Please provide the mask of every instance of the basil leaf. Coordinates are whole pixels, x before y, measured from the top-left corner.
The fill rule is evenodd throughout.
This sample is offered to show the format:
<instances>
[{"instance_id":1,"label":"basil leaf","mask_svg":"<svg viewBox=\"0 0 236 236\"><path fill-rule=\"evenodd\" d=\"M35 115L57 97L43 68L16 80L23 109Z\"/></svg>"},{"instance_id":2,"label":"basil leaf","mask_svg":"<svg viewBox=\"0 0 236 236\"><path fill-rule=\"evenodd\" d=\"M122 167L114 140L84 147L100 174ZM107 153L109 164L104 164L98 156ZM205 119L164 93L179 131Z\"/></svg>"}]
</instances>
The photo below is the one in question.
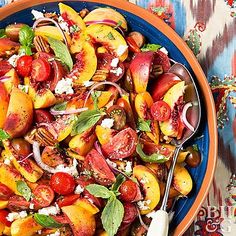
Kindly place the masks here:
<instances>
[{"instance_id":1,"label":"basil leaf","mask_svg":"<svg viewBox=\"0 0 236 236\"><path fill-rule=\"evenodd\" d=\"M46 228L59 228L63 226L63 224L61 224L56 221L50 216L45 215L37 213L34 214L34 219L37 223Z\"/></svg>"},{"instance_id":2,"label":"basil leaf","mask_svg":"<svg viewBox=\"0 0 236 236\"><path fill-rule=\"evenodd\" d=\"M96 197L100 197L106 199L110 198L113 194L110 190L105 187L101 185L95 184L91 184L85 187L85 189L89 191L89 193L95 196Z\"/></svg>"},{"instance_id":3,"label":"basil leaf","mask_svg":"<svg viewBox=\"0 0 236 236\"><path fill-rule=\"evenodd\" d=\"M53 50L57 58L59 58L61 62L67 66L71 72L73 65L73 61L70 53L67 47L64 43L59 40L49 37L48 36L48 41L50 45L50 46Z\"/></svg>"},{"instance_id":4,"label":"basil leaf","mask_svg":"<svg viewBox=\"0 0 236 236\"><path fill-rule=\"evenodd\" d=\"M105 113L102 112L98 110L89 110L82 112L77 118L73 126L71 135L81 134L83 132L87 130L96 124L99 120Z\"/></svg>"},{"instance_id":5,"label":"basil leaf","mask_svg":"<svg viewBox=\"0 0 236 236\"><path fill-rule=\"evenodd\" d=\"M60 111L64 111L66 109L67 103L68 102L64 102L62 103L61 103L54 105L53 110Z\"/></svg>"},{"instance_id":6,"label":"basil leaf","mask_svg":"<svg viewBox=\"0 0 236 236\"><path fill-rule=\"evenodd\" d=\"M142 161L146 162L155 163L163 163L169 160L169 157L167 157L159 153L154 153L150 155L146 155L143 151L140 143L138 143L136 147L136 151L139 155L142 160Z\"/></svg>"},{"instance_id":7,"label":"basil leaf","mask_svg":"<svg viewBox=\"0 0 236 236\"><path fill-rule=\"evenodd\" d=\"M0 141L3 140L9 139L10 137L10 136L7 132L2 129L0 129Z\"/></svg>"},{"instance_id":8,"label":"basil leaf","mask_svg":"<svg viewBox=\"0 0 236 236\"><path fill-rule=\"evenodd\" d=\"M108 234L109 236L113 236L117 233L118 229L121 224L124 214L124 208L121 202L116 198L110 198L103 211L101 217L103 227Z\"/></svg>"},{"instance_id":9,"label":"basil leaf","mask_svg":"<svg viewBox=\"0 0 236 236\"><path fill-rule=\"evenodd\" d=\"M112 187L112 191L116 192L120 189L119 188L121 185L126 179L124 176L125 175L119 174L116 178L116 182L114 183Z\"/></svg>"},{"instance_id":10,"label":"basil leaf","mask_svg":"<svg viewBox=\"0 0 236 236\"><path fill-rule=\"evenodd\" d=\"M146 51L156 51L162 47L161 45L155 44L145 44L141 49L141 51L145 52Z\"/></svg>"},{"instance_id":11,"label":"basil leaf","mask_svg":"<svg viewBox=\"0 0 236 236\"><path fill-rule=\"evenodd\" d=\"M19 41L21 44L20 50L20 54L32 55L32 53L31 49L34 37L34 33L32 29L32 28L27 25L25 25L20 29L19 34Z\"/></svg>"},{"instance_id":12,"label":"basil leaf","mask_svg":"<svg viewBox=\"0 0 236 236\"><path fill-rule=\"evenodd\" d=\"M100 91L95 91L92 93L91 94L94 104L94 108L97 109L98 109L98 98L100 97L102 92Z\"/></svg>"},{"instance_id":13,"label":"basil leaf","mask_svg":"<svg viewBox=\"0 0 236 236\"><path fill-rule=\"evenodd\" d=\"M28 201L30 200L31 196L32 195L31 190L26 183L27 182L25 182L21 180L20 180L16 182L17 187L17 191L21 194L22 194L23 197Z\"/></svg>"},{"instance_id":14,"label":"basil leaf","mask_svg":"<svg viewBox=\"0 0 236 236\"><path fill-rule=\"evenodd\" d=\"M109 40L115 40L115 38L111 32L109 32L107 36Z\"/></svg>"},{"instance_id":15,"label":"basil leaf","mask_svg":"<svg viewBox=\"0 0 236 236\"><path fill-rule=\"evenodd\" d=\"M137 129L141 131L150 132L151 132L150 126L151 122L151 120L144 120L140 118L138 120Z\"/></svg>"},{"instance_id":16,"label":"basil leaf","mask_svg":"<svg viewBox=\"0 0 236 236\"><path fill-rule=\"evenodd\" d=\"M19 55L32 55L32 52L31 47L27 46L20 46L19 53Z\"/></svg>"},{"instance_id":17,"label":"basil leaf","mask_svg":"<svg viewBox=\"0 0 236 236\"><path fill-rule=\"evenodd\" d=\"M0 38L4 38L7 37L5 33L5 29L0 29Z\"/></svg>"}]
</instances>

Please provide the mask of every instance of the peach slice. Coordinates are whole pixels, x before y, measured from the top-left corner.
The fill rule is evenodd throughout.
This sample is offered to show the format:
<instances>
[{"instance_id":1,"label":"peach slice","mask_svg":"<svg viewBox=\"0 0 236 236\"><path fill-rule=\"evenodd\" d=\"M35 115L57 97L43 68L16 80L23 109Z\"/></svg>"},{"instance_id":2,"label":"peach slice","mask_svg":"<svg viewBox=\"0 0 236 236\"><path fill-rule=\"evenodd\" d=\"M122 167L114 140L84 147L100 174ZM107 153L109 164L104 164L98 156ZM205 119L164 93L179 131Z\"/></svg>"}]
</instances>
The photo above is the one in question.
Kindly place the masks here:
<instances>
[{"instance_id":1,"label":"peach slice","mask_svg":"<svg viewBox=\"0 0 236 236\"><path fill-rule=\"evenodd\" d=\"M9 79L3 83L8 93L10 93L13 87L18 87L18 86L20 83L20 81L15 69L13 68L4 75L7 77L9 77Z\"/></svg>"},{"instance_id":2,"label":"peach slice","mask_svg":"<svg viewBox=\"0 0 236 236\"><path fill-rule=\"evenodd\" d=\"M93 215L94 215L99 212L99 209L92 203L87 199L85 198L80 198L72 205L77 205L91 213Z\"/></svg>"},{"instance_id":3,"label":"peach slice","mask_svg":"<svg viewBox=\"0 0 236 236\"><path fill-rule=\"evenodd\" d=\"M4 125L6 119L7 111L9 103L9 95L6 90L3 84L3 83L0 82L0 114L1 112L0 119L0 128L2 129Z\"/></svg>"},{"instance_id":4,"label":"peach slice","mask_svg":"<svg viewBox=\"0 0 236 236\"><path fill-rule=\"evenodd\" d=\"M27 133L28 130L31 126L33 119L33 106L31 98L25 93L19 89L17 88L13 88L11 93L10 96L9 106L8 108L6 120L4 125L4 129L12 138L19 137Z\"/></svg>"},{"instance_id":5,"label":"peach slice","mask_svg":"<svg viewBox=\"0 0 236 236\"><path fill-rule=\"evenodd\" d=\"M0 235L3 235L3 233L5 226L4 224L0 222Z\"/></svg>"},{"instance_id":6,"label":"peach slice","mask_svg":"<svg viewBox=\"0 0 236 236\"><path fill-rule=\"evenodd\" d=\"M74 235L79 236L90 236L94 235L96 227L95 216L89 211L77 205L72 205L68 206L65 206L61 208L63 213L65 214L69 221Z\"/></svg>"},{"instance_id":7,"label":"peach slice","mask_svg":"<svg viewBox=\"0 0 236 236\"><path fill-rule=\"evenodd\" d=\"M95 131L97 137L101 145L103 145L109 142L110 139L114 136L115 132L115 130L109 128L105 128L100 125L97 125Z\"/></svg>"},{"instance_id":8,"label":"peach slice","mask_svg":"<svg viewBox=\"0 0 236 236\"><path fill-rule=\"evenodd\" d=\"M107 106L107 104L113 95L114 94L110 91L101 91L101 95L98 98L98 108L101 108L105 106L106 104ZM85 103L85 107L88 107L90 109L94 109L94 103L92 97L90 96L86 104Z\"/></svg>"},{"instance_id":9,"label":"peach slice","mask_svg":"<svg viewBox=\"0 0 236 236\"><path fill-rule=\"evenodd\" d=\"M156 177L152 171L147 167L142 165L138 165L134 167L133 172L133 176L137 179L139 183L142 187L144 194L144 200L147 204L147 209L139 209L141 210L140 212L142 215L150 213L157 205L159 203L160 199L160 189L158 181Z\"/></svg>"},{"instance_id":10,"label":"peach slice","mask_svg":"<svg viewBox=\"0 0 236 236\"><path fill-rule=\"evenodd\" d=\"M7 207L8 203L8 201L6 201L0 200L0 209L3 209ZM1 231L0 230L0 232L1 232ZM1 235L1 234L0 233L0 235Z\"/></svg>"},{"instance_id":11,"label":"peach slice","mask_svg":"<svg viewBox=\"0 0 236 236\"><path fill-rule=\"evenodd\" d=\"M93 42L102 44L104 46L113 54L115 54L115 56L119 57L120 61L124 61L127 58L128 54L128 47L126 42L122 35L117 31L110 26L101 24L94 24L87 27L86 32L89 35Z\"/></svg>"},{"instance_id":12,"label":"peach slice","mask_svg":"<svg viewBox=\"0 0 236 236\"><path fill-rule=\"evenodd\" d=\"M20 44L16 42L12 41L8 38L0 38L0 57L1 57L14 54L16 52L17 52L20 46Z\"/></svg>"},{"instance_id":13,"label":"peach slice","mask_svg":"<svg viewBox=\"0 0 236 236\"><path fill-rule=\"evenodd\" d=\"M180 81L182 82L179 82L170 88L166 93L163 98L163 102L164 100L170 107L172 112L174 108L174 107L180 98L183 96L185 88L185 81ZM171 118L166 121L160 122L159 121L160 129L164 135L172 137L177 137L178 133L178 130L175 129L172 124L173 122L172 118Z\"/></svg>"},{"instance_id":14,"label":"peach slice","mask_svg":"<svg viewBox=\"0 0 236 236\"><path fill-rule=\"evenodd\" d=\"M136 93L142 93L146 91L148 83L150 73L154 56L154 52L149 52L141 52L136 54L134 59L132 60L129 68L134 85L134 86Z\"/></svg>"}]
</instances>

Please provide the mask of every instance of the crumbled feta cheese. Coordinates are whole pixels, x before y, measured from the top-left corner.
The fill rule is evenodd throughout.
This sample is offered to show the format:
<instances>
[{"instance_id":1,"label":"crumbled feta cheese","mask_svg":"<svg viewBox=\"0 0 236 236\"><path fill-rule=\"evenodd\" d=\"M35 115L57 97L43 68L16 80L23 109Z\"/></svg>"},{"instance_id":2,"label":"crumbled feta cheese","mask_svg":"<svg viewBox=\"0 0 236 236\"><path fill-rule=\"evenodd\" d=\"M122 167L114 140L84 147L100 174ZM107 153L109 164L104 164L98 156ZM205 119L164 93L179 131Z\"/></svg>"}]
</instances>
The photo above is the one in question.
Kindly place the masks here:
<instances>
[{"instance_id":1,"label":"crumbled feta cheese","mask_svg":"<svg viewBox=\"0 0 236 236\"><path fill-rule=\"evenodd\" d=\"M128 46L120 45L117 50L117 55L120 56L123 54L125 54L123 53L127 50Z\"/></svg>"},{"instance_id":2,"label":"crumbled feta cheese","mask_svg":"<svg viewBox=\"0 0 236 236\"><path fill-rule=\"evenodd\" d=\"M83 84L83 86L88 87L92 86L95 82L91 81L85 81Z\"/></svg>"},{"instance_id":3,"label":"crumbled feta cheese","mask_svg":"<svg viewBox=\"0 0 236 236\"><path fill-rule=\"evenodd\" d=\"M8 60L9 64L10 64L14 67L16 67L17 63L17 59L18 60L20 56L15 54L11 56Z\"/></svg>"},{"instance_id":4,"label":"crumbled feta cheese","mask_svg":"<svg viewBox=\"0 0 236 236\"><path fill-rule=\"evenodd\" d=\"M26 93L28 93L29 87L28 85L23 85L19 84L18 87L19 89Z\"/></svg>"},{"instance_id":5,"label":"crumbled feta cheese","mask_svg":"<svg viewBox=\"0 0 236 236\"><path fill-rule=\"evenodd\" d=\"M38 230L37 232L40 236L42 234L42 230Z\"/></svg>"},{"instance_id":6,"label":"crumbled feta cheese","mask_svg":"<svg viewBox=\"0 0 236 236\"><path fill-rule=\"evenodd\" d=\"M113 67L117 67L118 63L119 63L119 59L118 58L114 58L114 60L113 58L110 65Z\"/></svg>"},{"instance_id":7,"label":"crumbled feta cheese","mask_svg":"<svg viewBox=\"0 0 236 236\"><path fill-rule=\"evenodd\" d=\"M40 18L44 17L44 14L41 12L33 9L31 12L36 20Z\"/></svg>"},{"instance_id":8,"label":"crumbled feta cheese","mask_svg":"<svg viewBox=\"0 0 236 236\"><path fill-rule=\"evenodd\" d=\"M65 78L62 79L59 81L58 82L55 89L55 93L58 94L62 94L64 93L69 94L73 94L74 92L73 87L72 89L73 85L72 79L68 78L63 79Z\"/></svg>"},{"instance_id":9,"label":"crumbled feta cheese","mask_svg":"<svg viewBox=\"0 0 236 236\"><path fill-rule=\"evenodd\" d=\"M76 159L74 157L73 161L73 165L68 167L66 167L62 164L61 164L56 167L56 171L59 172L64 172L74 176L78 176L78 172L77 167L78 163Z\"/></svg>"},{"instance_id":10,"label":"crumbled feta cheese","mask_svg":"<svg viewBox=\"0 0 236 236\"><path fill-rule=\"evenodd\" d=\"M50 207L43 208L38 210L39 215L40 214L47 215L56 215L60 213L60 208L59 210L57 206L48 206Z\"/></svg>"},{"instance_id":11,"label":"crumbled feta cheese","mask_svg":"<svg viewBox=\"0 0 236 236\"><path fill-rule=\"evenodd\" d=\"M20 211L22 212L17 213L19 212L13 212L9 213L7 217L6 218L8 221L13 222L13 221L18 219L27 217L27 215L28 215L26 211Z\"/></svg>"},{"instance_id":12,"label":"crumbled feta cheese","mask_svg":"<svg viewBox=\"0 0 236 236\"><path fill-rule=\"evenodd\" d=\"M64 21L64 19L60 16L59 15L58 22L62 30L66 31L64 32L69 32L69 27L68 23Z\"/></svg>"},{"instance_id":13,"label":"crumbled feta cheese","mask_svg":"<svg viewBox=\"0 0 236 236\"><path fill-rule=\"evenodd\" d=\"M76 187L74 192L75 194L79 194L83 192L84 190L83 186L82 188L81 185L77 185L77 187Z\"/></svg>"},{"instance_id":14,"label":"crumbled feta cheese","mask_svg":"<svg viewBox=\"0 0 236 236\"><path fill-rule=\"evenodd\" d=\"M55 231L55 233L49 234L46 236L60 236L60 230L56 230L58 231Z\"/></svg>"},{"instance_id":15,"label":"crumbled feta cheese","mask_svg":"<svg viewBox=\"0 0 236 236\"><path fill-rule=\"evenodd\" d=\"M148 177L147 179L145 176L141 178L140 183L144 184L149 183Z\"/></svg>"},{"instance_id":16,"label":"crumbled feta cheese","mask_svg":"<svg viewBox=\"0 0 236 236\"><path fill-rule=\"evenodd\" d=\"M165 47L161 47L159 50L166 54L167 56L168 54L168 52L166 48Z\"/></svg>"},{"instance_id":17,"label":"crumbled feta cheese","mask_svg":"<svg viewBox=\"0 0 236 236\"><path fill-rule=\"evenodd\" d=\"M112 73L116 74L116 76L118 76L122 74L123 72L122 68L119 67L117 68L113 70L113 69L109 71Z\"/></svg>"},{"instance_id":18,"label":"crumbled feta cheese","mask_svg":"<svg viewBox=\"0 0 236 236\"><path fill-rule=\"evenodd\" d=\"M145 215L149 218L154 218L156 211L152 211L149 213Z\"/></svg>"},{"instance_id":19,"label":"crumbled feta cheese","mask_svg":"<svg viewBox=\"0 0 236 236\"><path fill-rule=\"evenodd\" d=\"M30 202L29 209L33 210L34 209L34 205L35 204L31 203Z\"/></svg>"},{"instance_id":20,"label":"crumbled feta cheese","mask_svg":"<svg viewBox=\"0 0 236 236\"><path fill-rule=\"evenodd\" d=\"M11 160L8 158L7 157L4 161L4 164L9 165L11 164Z\"/></svg>"},{"instance_id":21,"label":"crumbled feta cheese","mask_svg":"<svg viewBox=\"0 0 236 236\"><path fill-rule=\"evenodd\" d=\"M146 200L137 202L137 204L140 210L146 210L150 209L149 205L151 202L151 200L147 200L145 201Z\"/></svg>"},{"instance_id":22,"label":"crumbled feta cheese","mask_svg":"<svg viewBox=\"0 0 236 236\"><path fill-rule=\"evenodd\" d=\"M127 173L131 173L132 171L132 162L131 161L127 161L126 164L124 171Z\"/></svg>"},{"instance_id":23,"label":"crumbled feta cheese","mask_svg":"<svg viewBox=\"0 0 236 236\"><path fill-rule=\"evenodd\" d=\"M106 162L110 165L115 168L117 167L117 164L116 163L111 161L108 159L106 159Z\"/></svg>"},{"instance_id":24,"label":"crumbled feta cheese","mask_svg":"<svg viewBox=\"0 0 236 236\"><path fill-rule=\"evenodd\" d=\"M111 128L114 124L114 119L110 118L104 118L106 119L102 120L101 126L104 128Z\"/></svg>"}]
</instances>

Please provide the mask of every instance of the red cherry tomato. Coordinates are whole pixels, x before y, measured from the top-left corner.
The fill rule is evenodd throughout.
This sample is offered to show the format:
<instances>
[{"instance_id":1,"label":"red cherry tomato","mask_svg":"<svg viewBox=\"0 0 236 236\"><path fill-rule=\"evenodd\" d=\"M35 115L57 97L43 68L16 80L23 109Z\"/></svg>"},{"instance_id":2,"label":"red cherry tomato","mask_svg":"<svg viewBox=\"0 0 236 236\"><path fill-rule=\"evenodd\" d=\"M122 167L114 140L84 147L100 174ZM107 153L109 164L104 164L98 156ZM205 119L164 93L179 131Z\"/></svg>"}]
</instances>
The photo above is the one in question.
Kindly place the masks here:
<instances>
[{"instance_id":1,"label":"red cherry tomato","mask_svg":"<svg viewBox=\"0 0 236 236\"><path fill-rule=\"evenodd\" d=\"M134 39L130 36L128 36L127 38L126 36L126 41L129 47L129 50L135 53L140 52L141 51Z\"/></svg>"},{"instance_id":2,"label":"red cherry tomato","mask_svg":"<svg viewBox=\"0 0 236 236\"><path fill-rule=\"evenodd\" d=\"M5 60L1 60L0 63L0 76L4 76L9 70L11 70L12 67L9 62Z\"/></svg>"},{"instance_id":3,"label":"red cherry tomato","mask_svg":"<svg viewBox=\"0 0 236 236\"><path fill-rule=\"evenodd\" d=\"M126 223L132 223L136 217L137 217L138 213L137 209L134 204L130 203L125 203L124 206L124 213L123 222Z\"/></svg>"},{"instance_id":4,"label":"red cherry tomato","mask_svg":"<svg viewBox=\"0 0 236 236\"><path fill-rule=\"evenodd\" d=\"M49 111L42 109L38 109L36 110L35 111L35 122L38 123L49 123L53 121L54 121L54 117L53 116Z\"/></svg>"},{"instance_id":5,"label":"red cherry tomato","mask_svg":"<svg viewBox=\"0 0 236 236\"><path fill-rule=\"evenodd\" d=\"M11 222L7 220L6 216L7 217L9 213L7 210L2 209L1 211L0 209L0 222L7 226L8 227L12 226L11 225Z\"/></svg>"},{"instance_id":6,"label":"red cherry tomato","mask_svg":"<svg viewBox=\"0 0 236 236\"><path fill-rule=\"evenodd\" d=\"M119 196L121 200L128 202L132 202L135 198L137 194L137 185L131 180L128 180L124 181L121 185L119 189L120 195L121 196Z\"/></svg>"},{"instance_id":7,"label":"red cherry tomato","mask_svg":"<svg viewBox=\"0 0 236 236\"><path fill-rule=\"evenodd\" d=\"M18 74L23 77L29 76L31 72L32 64L33 59L32 56L26 55L22 56L17 60L17 68L16 66L17 72Z\"/></svg>"},{"instance_id":8,"label":"red cherry tomato","mask_svg":"<svg viewBox=\"0 0 236 236\"><path fill-rule=\"evenodd\" d=\"M115 135L109 142L102 146L102 149L105 155L111 159L116 159L125 158L131 156L134 152L136 147L137 141L138 138L136 133L133 129L129 128L126 128Z\"/></svg>"},{"instance_id":9,"label":"red cherry tomato","mask_svg":"<svg viewBox=\"0 0 236 236\"><path fill-rule=\"evenodd\" d=\"M170 107L166 102L162 101L158 101L154 103L151 107L151 111L152 117L155 119L153 120L161 121L165 121L169 119L171 114L171 109Z\"/></svg>"},{"instance_id":10,"label":"red cherry tomato","mask_svg":"<svg viewBox=\"0 0 236 236\"><path fill-rule=\"evenodd\" d=\"M46 185L39 185L34 189L33 194L34 198L33 199L33 203L42 207L46 207L50 205L52 202L54 198L54 193L51 187L50 187Z\"/></svg>"},{"instance_id":11,"label":"red cherry tomato","mask_svg":"<svg viewBox=\"0 0 236 236\"><path fill-rule=\"evenodd\" d=\"M11 211L15 212L18 211L28 210L30 206L30 202L29 202L26 200L21 196L14 195L9 198L7 208Z\"/></svg>"},{"instance_id":12,"label":"red cherry tomato","mask_svg":"<svg viewBox=\"0 0 236 236\"><path fill-rule=\"evenodd\" d=\"M1 183L0 184L0 201L5 201L9 199L11 195L12 196L13 195L13 191L5 185Z\"/></svg>"},{"instance_id":13,"label":"red cherry tomato","mask_svg":"<svg viewBox=\"0 0 236 236\"><path fill-rule=\"evenodd\" d=\"M32 79L39 82L45 81L49 79L51 72L51 67L49 62L43 58L39 58L34 60L33 60L32 64L32 68L31 75Z\"/></svg>"},{"instance_id":14,"label":"red cherry tomato","mask_svg":"<svg viewBox=\"0 0 236 236\"><path fill-rule=\"evenodd\" d=\"M60 198L57 202L57 203L60 208L65 206L72 205L76 200L80 198L80 194L71 194L73 195L69 195L62 197L64 198Z\"/></svg>"},{"instance_id":15,"label":"red cherry tomato","mask_svg":"<svg viewBox=\"0 0 236 236\"><path fill-rule=\"evenodd\" d=\"M66 195L70 194L74 191L75 185L75 181L73 177L70 174L62 172L57 172L52 176L50 181L50 185L55 192L59 194Z\"/></svg>"}]
</instances>

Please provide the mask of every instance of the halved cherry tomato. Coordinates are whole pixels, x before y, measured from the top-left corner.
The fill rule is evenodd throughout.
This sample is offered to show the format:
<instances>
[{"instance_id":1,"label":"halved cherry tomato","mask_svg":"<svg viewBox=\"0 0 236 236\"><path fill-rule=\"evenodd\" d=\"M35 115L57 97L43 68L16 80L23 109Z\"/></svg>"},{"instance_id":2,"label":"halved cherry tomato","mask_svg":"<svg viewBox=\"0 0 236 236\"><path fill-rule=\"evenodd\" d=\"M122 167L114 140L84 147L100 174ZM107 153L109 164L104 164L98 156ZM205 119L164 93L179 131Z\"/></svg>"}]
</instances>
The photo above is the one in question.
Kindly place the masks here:
<instances>
[{"instance_id":1,"label":"halved cherry tomato","mask_svg":"<svg viewBox=\"0 0 236 236\"><path fill-rule=\"evenodd\" d=\"M31 76L34 81L36 81L40 82L48 80L50 76L51 72L51 67L49 62L43 58L39 58L34 60L33 59L32 66Z\"/></svg>"},{"instance_id":2,"label":"halved cherry tomato","mask_svg":"<svg viewBox=\"0 0 236 236\"><path fill-rule=\"evenodd\" d=\"M63 196L62 198L58 199L57 203L60 208L65 206L72 205L76 200L80 198L80 194L73 194L71 195Z\"/></svg>"},{"instance_id":3,"label":"halved cherry tomato","mask_svg":"<svg viewBox=\"0 0 236 236\"><path fill-rule=\"evenodd\" d=\"M55 192L59 194L66 195L70 194L74 191L75 185L75 181L73 177L70 174L62 172L58 172L52 175L50 182L50 185Z\"/></svg>"},{"instance_id":4,"label":"halved cherry tomato","mask_svg":"<svg viewBox=\"0 0 236 236\"><path fill-rule=\"evenodd\" d=\"M15 212L17 211L28 210L30 206L30 202L28 202L28 201L23 198L25 197L14 195L9 198L7 208L11 211Z\"/></svg>"},{"instance_id":5,"label":"halved cherry tomato","mask_svg":"<svg viewBox=\"0 0 236 236\"><path fill-rule=\"evenodd\" d=\"M31 151L31 146L25 139L21 138L16 138L11 141L12 148L13 147L17 154L25 157L30 154L32 150Z\"/></svg>"},{"instance_id":6,"label":"halved cherry tomato","mask_svg":"<svg viewBox=\"0 0 236 236\"><path fill-rule=\"evenodd\" d=\"M121 107L117 105L115 105L111 106L108 110L107 113L111 119L112 118L114 121L113 128L117 130L119 130L123 129L126 124L126 113L124 109L124 108Z\"/></svg>"},{"instance_id":7,"label":"halved cherry tomato","mask_svg":"<svg viewBox=\"0 0 236 236\"><path fill-rule=\"evenodd\" d=\"M121 185L119 189L120 194L119 196L121 200L128 202L132 202L135 198L137 194L137 184L135 183L131 180L128 180L124 181Z\"/></svg>"},{"instance_id":8,"label":"halved cherry tomato","mask_svg":"<svg viewBox=\"0 0 236 236\"><path fill-rule=\"evenodd\" d=\"M169 105L165 102L160 100L160 101L155 102L151 107L151 111L152 117L155 119L153 120L161 121L165 121L169 119L171 114L171 109Z\"/></svg>"},{"instance_id":9,"label":"halved cherry tomato","mask_svg":"<svg viewBox=\"0 0 236 236\"><path fill-rule=\"evenodd\" d=\"M69 224L70 222L68 218L69 217L67 217L63 214L59 215L50 216L57 222L63 224ZM64 235L67 236L67 235L68 234ZM64 233L64 230L63 231Z\"/></svg>"},{"instance_id":10,"label":"halved cherry tomato","mask_svg":"<svg viewBox=\"0 0 236 236\"><path fill-rule=\"evenodd\" d=\"M1 211L0 209L0 222L7 226L8 227L12 226L11 225L11 222L7 220L6 216L7 217L9 213L7 210L2 209Z\"/></svg>"},{"instance_id":11,"label":"halved cherry tomato","mask_svg":"<svg viewBox=\"0 0 236 236\"><path fill-rule=\"evenodd\" d=\"M33 191L33 195L34 197L32 201L33 201L33 203L42 207L46 207L50 205L52 202L54 198L54 193L51 187L50 187L46 185L38 185Z\"/></svg>"},{"instance_id":12,"label":"halved cherry tomato","mask_svg":"<svg viewBox=\"0 0 236 236\"><path fill-rule=\"evenodd\" d=\"M7 187L9 186L3 185L5 184L0 183L0 201L5 201L9 199L13 194L13 191L9 188Z\"/></svg>"},{"instance_id":13,"label":"halved cherry tomato","mask_svg":"<svg viewBox=\"0 0 236 236\"><path fill-rule=\"evenodd\" d=\"M4 60L0 60L0 76L4 76L8 71L12 69L12 67L8 61Z\"/></svg>"},{"instance_id":14,"label":"halved cherry tomato","mask_svg":"<svg viewBox=\"0 0 236 236\"><path fill-rule=\"evenodd\" d=\"M133 129L129 128L127 128L121 131L117 134L107 143L102 146L102 149L105 155L111 159L116 159L125 158L131 156L134 152L136 148L138 138L136 133Z\"/></svg>"},{"instance_id":15,"label":"halved cherry tomato","mask_svg":"<svg viewBox=\"0 0 236 236\"><path fill-rule=\"evenodd\" d=\"M126 41L129 47L129 50L135 53L140 52L141 51L134 39L130 36L128 36L127 38L126 36Z\"/></svg>"},{"instance_id":16,"label":"halved cherry tomato","mask_svg":"<svg viewBox=\"0 0 236 236\"><path fill-rule=\"evenodd\" d=\"M32 64L33 59L32 56L26 55L22 56L17 60L17 68L16 66L17 72L18 74L23 77L29 76L31 72Z\"/></svg>"},{"instance_id":17,"label":"halved cherry tomato","mask_svg":"<svg viewBox=\"0 0 236 236\"><path fill-rule=\"evenodd\" d=\"M35 122L38 123L49 123L55 120L54 119L54 118L52 114L48 111L44 109L38 109L34 111L35 113Z\"/></svg>"}]
</instances>

